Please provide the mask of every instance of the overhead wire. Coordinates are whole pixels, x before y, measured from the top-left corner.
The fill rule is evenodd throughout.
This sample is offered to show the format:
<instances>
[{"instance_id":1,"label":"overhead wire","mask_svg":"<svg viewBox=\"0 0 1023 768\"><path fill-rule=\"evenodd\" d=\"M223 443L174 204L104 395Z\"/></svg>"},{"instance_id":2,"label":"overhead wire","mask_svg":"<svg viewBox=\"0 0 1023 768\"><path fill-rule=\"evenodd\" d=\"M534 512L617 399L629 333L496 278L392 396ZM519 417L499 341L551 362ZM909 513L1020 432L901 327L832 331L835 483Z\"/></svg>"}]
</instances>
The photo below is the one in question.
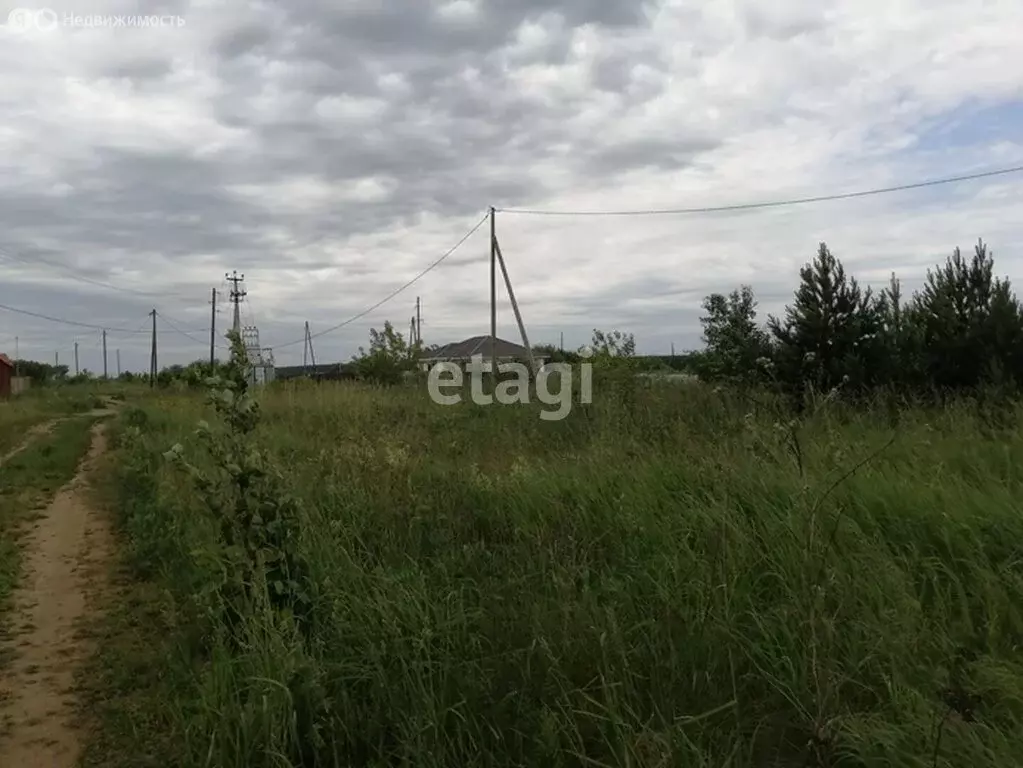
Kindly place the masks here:
<instances>
[{"instance_id":1,"label":"overhead wire","mask_svg":"<svg viewBox=\"0 0 1023 768\"><path fill-rule=\"evenodd\" d=\"M307 339L317 338L326 334L331 333L352 323L368 314L394 298L419 280L456 252L475 232L479 230L488 219L490 214L488 212L464 235L438 259L433 262L411 279L372 306L336 325L297 340L278 345L268 344L267 347L275 350L306 343Z\"/></svg>"},{"instance_id":2,"label":"overhead wire","mask_svg":"<svg viewBox=\"0 0 1023 768\"><path fill-rule=\"evenodd\" d=\"M161 319L174 331L180 335L196 343L204 345L208 343L207 341L198 339L191 335L190 333L178 328L176 324L166 317L163 313L157 312L157 316Z\"/></svg>"},{"instance_id":3,"label":"overhead wire","mask_svg":"<svg viewBox=\"0 0 1023 768\"><path fill-rule=\"evenodd\" d=\"M194 298L187 297L182 294L174 294L163 292L144 291L114 284L81 275L71 270L68 266L37 256L31 258L11 253L0 248L0 257L9 261L17 261L30 266L35 266L36 262L40 263L55 269L61 270L70 279L115 291L147 297L159 297Z\"/></svg>"},{"instance_id":4,"label":"overhead wire","mask_svg":"<svg viewBox=\"0 0 1023 768\"><path fill-rule=\"evenodd\" d=\"M502 208L495 208L495 212L524 215L571 216L620 216L675 215L736 211L788 206L856 198L955 183L1015 173L1023 172L1023 165L964 175L935 179L907 184L842 193L748 203L680 208L623 210L557 210Z\"/></svg>"},{"instance_id":5,"label":"overhead wire","mask_svg":"<svg viewBox=\"0 0 1023 768\"><path fill-rule=\"evenodd\" d=\"M633 210L559 210L496 208L493 211L507 214L559 216L619 216L678 215L735 211L780 207L857 198L956 183L1023 172L1023 165L941 178L906 184L841 193L727 205ZM368 308L331 327L286 343L268 346L278 349L306 343L307 339L318 338L347 326L379 308L413 285L455 253L487 220L489 211L464 235L440 257L408 281ZM71 326L135 335L147 332L143 327L136 331L66 319L0 304L0 309ZM148 296L167 295L127 288L71 273L73 279L114 290ZM159 316L177 333L197 343L204 343L189 334L206 332L210 329L185 331L163 313L157 312ZM31 263L23 257L13 256L0 249L0 257ZM40 262L66 270L64 266L36 258ZM252 312L251 304L246 302L248 312Z\"/></svg>"},{"instance_id":6,"label":"overhead wire","mask_svg":"<svg viewBox=\"0 0 1023 768\"><path fill-rule=\"evenodd\" d=\"M133 331L123 328L101 325L70 320L66 319L9 306L4 304L0 304L0 309L12 312L71 326L111 331L128 334L144 332L142 331Z\"/></svg>"}]
</instances>

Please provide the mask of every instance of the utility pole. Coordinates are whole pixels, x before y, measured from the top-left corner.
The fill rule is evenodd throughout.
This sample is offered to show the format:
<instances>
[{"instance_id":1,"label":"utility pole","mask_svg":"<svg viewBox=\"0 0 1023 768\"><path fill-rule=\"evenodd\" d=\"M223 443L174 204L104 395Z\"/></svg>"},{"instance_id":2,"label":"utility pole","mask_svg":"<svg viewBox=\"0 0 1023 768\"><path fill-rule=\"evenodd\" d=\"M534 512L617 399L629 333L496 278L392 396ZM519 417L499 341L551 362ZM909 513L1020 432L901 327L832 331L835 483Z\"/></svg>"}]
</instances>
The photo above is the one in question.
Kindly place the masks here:
<instances>
[{"instance_id":1,"label":"utility pole","mask_svg":"<svg viewBox=\"0 0 1023 768\"><path fill-rule=\"evenodd\" d=\"M105 380L108 379L108 366L107 343L107 332L105 328L102 333L103 353L103 376ZM76 367L77 369L77 362Z\"/></svg>"},{"instance_id":2,"label":"utility pole","mask_svg":"<svg viewBox=\"0 0 1023 768\"><path fill-rule=\"evenodd\" d=\"M15 376L20 378L20 365L19 338L20 337L16 336L15 341L16 341L15 362Z\"/></svg>"},{"instance_id":3,"label":"utility pole","mask_svg":"<svg viewBox=\"0 0 1023 768\"><path fill-rule=\"evenodd\" d=\"M416 304L416 343L421 343L421 302L420 297L417 297Z\"/></svg>"},{"instance_id":4,"label":"utility pole","mask_svg":"<svg viewBox=\"0 0 1023 768\"><path fill-rule=\"evenodd\" d=\"M496 210L492 205L490 212L491 245L490 262L491 326L491 362L494 391L496 392L497 378L497 361L496 348L497 334L496 279L497 247L496 230Z\"/></svg>"},{"instance_id":5,"label":"utility pole","mask_svg":"<svg viewBox=\"0 0 1023 768\"><path fill-rule=\"evenodd\" d=\"M116 356L117 376L120 380L121 374L120 349L116 349Z\"/></svg>"},{"instance_id":6,"label":"utility pole","mask_svg":"<svg viewBox=\"0 0 1023 768\"><path fill-rule=\"evenodd\" d=\"M78 354L79 342L75 340L74 345L75 374L77 377L79 374L79 356Z\"/></svg>"},{"instance_id":7,"label":"utility pole","mask_svg":"<svg viewBox=\"0 0 1023 768\"><path fill-rule=\"evenodd\" d=\"M157 372L157 334L156 319L157 313L155 308L151 311L152 321L152 342L151 351L150 374L150 384L151 388L155 388L155 383Z\"/></svg>"},{"instance_id":8,"label":"utility pole","mask_svg":"<svg viewBox=\"0 0 1023 768\"><path fill-rule=\"evenodd\" d=\"M526 349L531 373L536 373L532 349L530 345L520 311L498 241L495 236L494 242L497 258L499 262L515 317L519 328L523 344Z\"/></svg>"},{"instance_id":9,"label":"utility pole","mask_svg":"<svg viewBox=\"0 0 1023 768\"><path fill-rule=\"evenodd\" d=\"M564 335L563 331L561 332L560 333L560 343L559 348L561 352L564 352Z\"/></svg>"},{"instance_id":10,"label":"utility pole","mask_svg":"<svg viewBox=\"0 0 1023 768\"><path fill-rule=\"evenodd\" d=\"M211 307L210 350L210 374L213 376L215 364L215 337L216 311L217 291L214 287L212 290Z\"/></svg>"},{"instance_id":11,"label":"utility pole","mask_svg":"<svg viewBox=\"0 0 1023 768\"><path fill-rule=\"evenodd\" d=\"M240 302L247 294L244 290L240 290L238 286L244 279L244 274L239 275L235 270L231 276L225 274L225 278L233 284L229 294L230 300L234 304L233 319L233 330L237 333L241 334L240 307Z\"/></svg>"},{"instance_id":12,"label":"utility pole","mask_svg":"<svg viewBox=\"0 0 1023 768\"><path fill-rule=\"evenodd\" d=\"M310 344L311 342L309 325L308 321L305 321L304 330L303 362L304 373L308 374L308 356Z\"/></svg>"}]
</instances>

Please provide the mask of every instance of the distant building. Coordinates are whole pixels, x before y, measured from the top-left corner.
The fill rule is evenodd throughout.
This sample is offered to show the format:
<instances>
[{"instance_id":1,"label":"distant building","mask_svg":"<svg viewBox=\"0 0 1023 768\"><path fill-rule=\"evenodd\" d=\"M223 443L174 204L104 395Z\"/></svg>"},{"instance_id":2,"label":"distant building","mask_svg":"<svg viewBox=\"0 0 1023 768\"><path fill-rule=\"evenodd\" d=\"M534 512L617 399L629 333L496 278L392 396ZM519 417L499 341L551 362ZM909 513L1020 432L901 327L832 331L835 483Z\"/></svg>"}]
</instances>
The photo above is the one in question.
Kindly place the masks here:
<instances>
[{"instance_id":1,"label":"distant building","mask_svg":"<svg viewBox=\"0 0 1023 768\"><path fill-rule=\"evenodd\" d=\"M349 366L339 363L332 363L328 364L284 366L276 367L274 371L274 380L284 380L304 378L328 381L350 379L355 377Z\"/></svg>"},{"instance_id":2,"label":"distant building","mask_svg":"<svg viewBox=\"0 0 1023 768\"><path fill-rule=\"evenodd\" d=\"M9 398L12 393L12 382L15 366L13 362L6 354L0 353L0 398L5 399Z\"/></svg>"},{"instance_id":3,"label":"distant building","mask_svg":"<svg viewBox=\"0 0 1023 768\"><path fill-rule=\"evenodd\" d=\"M420 359L421 370L427 371L437 364L443 362L452 362L464 366L477 356L483 356L483 372L490 372L492 352L496 352L498 366L504 363L517 362L529 365L529 352L524 346L498 338L494 341L490 334L474 337L445 345L434 350L424 352ZM533 358L537 368L543 366L547 360L547 356L534 353Z\"/></svg>"}]
</instances>

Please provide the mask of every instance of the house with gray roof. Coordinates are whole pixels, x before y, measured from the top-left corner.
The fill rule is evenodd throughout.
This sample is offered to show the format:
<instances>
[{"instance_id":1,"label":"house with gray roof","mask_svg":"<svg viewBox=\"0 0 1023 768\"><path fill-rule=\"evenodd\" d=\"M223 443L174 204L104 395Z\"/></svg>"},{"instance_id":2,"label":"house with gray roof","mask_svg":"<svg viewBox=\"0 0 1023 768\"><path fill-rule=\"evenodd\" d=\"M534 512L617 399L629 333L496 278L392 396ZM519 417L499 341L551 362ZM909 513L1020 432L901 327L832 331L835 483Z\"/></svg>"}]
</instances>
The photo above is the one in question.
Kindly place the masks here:
<instances>
[{"instance_id":1,"label":"house with gray roof","mask_svg":"<svg viewBox=\"0 0 1023 768\"><path fill-rule=\"evenodd\" d=\"M462 341L450 343L435 349L424 352L420 359L421 370L428 370L438 363L451 362L464 366L477 356L483 356L483 370L489 373L492 356L496 352L498 367L503 363L518 362L529 365L529 352L524 346L499 338L495 338L488 334L469 338ZM533 358L538 368L546 362L546 356L534 353Z\"/></svg>"}]
</instances>

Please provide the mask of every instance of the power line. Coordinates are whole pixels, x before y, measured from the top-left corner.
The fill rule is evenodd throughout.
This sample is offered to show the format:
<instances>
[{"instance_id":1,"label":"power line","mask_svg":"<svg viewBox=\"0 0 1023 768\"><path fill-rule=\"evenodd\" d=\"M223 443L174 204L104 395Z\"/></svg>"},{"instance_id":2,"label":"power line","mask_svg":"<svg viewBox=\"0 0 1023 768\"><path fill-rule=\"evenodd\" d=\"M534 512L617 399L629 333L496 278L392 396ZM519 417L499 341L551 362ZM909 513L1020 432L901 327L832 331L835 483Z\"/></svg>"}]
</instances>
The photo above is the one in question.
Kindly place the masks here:
<instances>
[{"instance_id":1,"label":"power line","mask_svg":"<svg viewBox=\"0 0 1023 768\"><path fill-rule=\"evenodd\" d=\"M435 268L453 254L477 231L482 227L489 217L489 211L457 242L439 258L410 280L377 303L365 310L332 327L287 343L267 346L275 350L299 344L305 344L307 341L335 331L352 323L373 311L389 301L408 288Z\"/></svg>"},{"instance_id":2,"label":"power line","mask_svg":"<svg viewBox=\"0 0 1023 768\"><path fill-rule=\"evenodd\" d=\"M206 345L208 343L196 338L189 333L177 327L177 325L170 320L162 313L158 312L157 315L174 331L180 335L198 344ZM210 329L201 329L207 331Z\"/></svg>"},{"instance_id":3,"label":"power line","mask_svg":"<svg viewBox=\"0 0 1023 768\"><path fill-rule=\"evenodd\" d=\"M78 274L65 265L37 256L29 258L0 250L0 257L12 261L17 261L32 267L37 262L64 272L66 277L77 281L120 292L149 297L161 297L165 298L169 296L190 299L194 297L186 297L182 294L169 294L165 292L158 292L144 291L101 281Z\"/></svg>"},{"instance_id":4,"label":"power line","mask_svg":"<svg viewBox=\"0 0 1023 768\"><path fill-rule=\"evenodd\" d=\"M132 331L122 328L100 325L64 319L13 307L4 304L0 304L1 309L42 319L62 324L99 330L105 330L128 334L137 333L140 331Z\"/></svg>"},{"instance_id":5,"label":"power line","mask_svg":"<svg viewBox=\"0 0 1023 768\"><path fill-rule=\"evenodd\" d=\"M763 202L700 207L663 209L621 210L598 211L594 210L559 210L513 209L497 208L497 212L510 214L564 216L625 216L687 214L720 212L778 207L862 197L947 184L1016 173L1023 171L1023 165L983 172L895 186L851 192Z\"/></svg>"}]
</instances>

